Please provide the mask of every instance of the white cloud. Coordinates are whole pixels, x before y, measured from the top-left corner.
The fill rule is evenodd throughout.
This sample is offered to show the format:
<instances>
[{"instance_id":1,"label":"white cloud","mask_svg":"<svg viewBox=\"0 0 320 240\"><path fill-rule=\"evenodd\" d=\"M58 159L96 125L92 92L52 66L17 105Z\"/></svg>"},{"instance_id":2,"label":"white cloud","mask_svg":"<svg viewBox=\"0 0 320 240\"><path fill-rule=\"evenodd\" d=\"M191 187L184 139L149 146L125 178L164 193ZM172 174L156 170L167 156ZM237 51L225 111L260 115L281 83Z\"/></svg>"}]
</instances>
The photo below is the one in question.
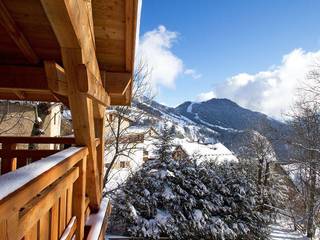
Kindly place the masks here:
<instances>
[{"instance_id":1,"label":"white cloud","mask_svg":"<svg viewBox=\"0 0 320 240\"><path fill-rule=\"evenodd\" d=\"M192 69L187 69L184 67L183 60L181 59L172 52L172 46L177 40L179 33L172 31L167 30L165 26L161 25L157 28L145 33L139 40L138 61L144 62L148 69L146 70L150 73L149 77L153 90L157 91L159 86L161 85L168 88L175 88L175 82L179 75L184 74L188 75L195 79L202 77L196 70Z\"/></svg>"},{"instance_id":2,"label":"white cloud","mask_svg":"<svg viewBox=\"0 0 320 240\"><path fill-rule=\"evenodd\" d=\"M193 79L198 79L202 77L202 74L198 73L196 70L192 69L185 69L184 74L187 75L191 76Z\"/></svg>"},{"instance_id":3,"label":"white cloud","mask_svg":"<svg viewBox=\"0 0 320 240\"><path fill-rule=\"evenodd\" d=\"M254 110L263 112L274 117L280 118L283 113L289 110L296 96L296 89L305 81L307 72L314 66L316 61L320 59L320 51L314 52L306 52L301 49L294 49L293 51L283 57L281 64L264 71L253 74L241 73L231 77L223 84L215 89L216 96L228 98L240 104L240 105Z\"/></svg>"},{"instance_id":4,"label":"white cloud","mask_svg":"<svg viewBox=\"0 0 320 240\"><path fill-rule=\"evenodd\" d=\"M215 91L210 91L208 92L200 93L196 98L197 101L200 102L206 101L212 99L212 98L216 98L216 96L214 92Z\"/></svg>"},{"instance_id":5,"label":"white cloud","mask_svg":"<svg viewBox=\"0 0 320 240\"><path fill-rule=\"evenodd\" d=\"M175 81L179 74L183 73L183 61L178 57L171 51L172 46L178 36L177 32L168 31L164 26L160 25L159 27L151 31L147 32L140 38L139 51L139 57L141 57L143 62L145 62L148 67L148 71L150 72L150 80L153 87L155 88L160 85L170 88L175 88Z\"/></svg>"}]
</instances>

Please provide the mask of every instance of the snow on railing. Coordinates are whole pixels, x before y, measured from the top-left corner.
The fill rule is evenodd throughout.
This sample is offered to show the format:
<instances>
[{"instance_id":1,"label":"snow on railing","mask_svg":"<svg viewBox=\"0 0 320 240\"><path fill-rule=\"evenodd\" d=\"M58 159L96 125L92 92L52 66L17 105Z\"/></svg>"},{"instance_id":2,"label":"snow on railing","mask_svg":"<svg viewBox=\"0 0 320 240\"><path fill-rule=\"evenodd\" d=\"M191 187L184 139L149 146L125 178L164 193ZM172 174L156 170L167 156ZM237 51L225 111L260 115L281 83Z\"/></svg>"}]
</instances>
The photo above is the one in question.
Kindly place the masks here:
<instances>
[{"instance_id":1,"label":"snow on railing","mask_svg":"<svg viewBox=\"0 0 320 240\"><path fill-rule=\"evenodd\" d=\"M6 197L22 188L29 183L35 180L35 179L64 161L67 161L71 157L78 153L78 154L84 150L84 148L75 147L71 147L67 149L52 155L41 160L21 168L17 170L0 176L0 205L3 200Z\"/></svg>"},{"instance_id":2,"label":"snow on railing","mask_svg":"<svg viewBox=\"0 0 320 240\"><path fill-rule=\"evenodd\" d=\"M85 179L86 157L88 153L87 147L71 147L67 149L16 170L0 176L0 232L11 239L37 239L41 238L48 239L50 235L52 239L58 239L66 231L65 235L82 234L83 238L84 224L84 215L85 209L77 206L84 205L85 197ZM69 226L70 231L67 231Z\"/></svg>"}]
</instances>

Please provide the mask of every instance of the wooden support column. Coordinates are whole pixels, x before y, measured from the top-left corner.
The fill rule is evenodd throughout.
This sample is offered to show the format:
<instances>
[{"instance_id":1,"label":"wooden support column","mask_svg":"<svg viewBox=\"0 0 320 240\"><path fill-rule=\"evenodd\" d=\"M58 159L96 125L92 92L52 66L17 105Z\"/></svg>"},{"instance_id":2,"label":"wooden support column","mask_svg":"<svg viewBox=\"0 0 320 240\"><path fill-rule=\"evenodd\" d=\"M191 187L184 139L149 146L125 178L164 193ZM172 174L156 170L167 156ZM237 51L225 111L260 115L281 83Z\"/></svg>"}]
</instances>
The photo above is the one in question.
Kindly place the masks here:
<instances>
[{"instance_id":1,"label":"wooden support column","mask_svg":"<svg viewBox=\"0 0 320 240\"><path fill-rule=\"evenodd\" d=\"M94 35L90 21L91 14L89 12L88 1L80 0L41 0L44 9L54 31L61 48L63 64L68 85L68 95L75 136L76 144L81 145L87 145L89 152L87 163L87 193L90 200L90 208L94 211L98 209L101 199L101 192L99 174L99 170L97 164L97 156L95 142L95 135L93 109L93 101L78 90L78 84L81 80L89 78L83 74L92 74L98 83L102 83L98 64L95 52ZM79 66L84 64L88 72L79 71Z\"/></svg>"},{"instance_id":2,"label":"wooden support column","mask_svg":"<svg viewBox=\"0 0 320 240\"><path fill-rule=\"evenodd\" d=\"M2 157L1 162L1 175L2 175L9 172L16 170L17 166L17 158L7 157ZM14 143L3 143L2 145L2 149L6 151L15 150L16 148L16 144Z\"/></svg>"},{"instance_id":3,"label":"wooden support column","mask_svg":"<svg viewBox=\"0 0 320 240\"><path fill-rule=\"evenodd\" d=\"M63 48L62 51L63 60L69 87L69 103L71 112L76 144L81 145L86 145L89 151L87 169L87 183L88 181L87 193L90 199L90 205L93 210L97 210L101 200L101 194L99 176L97 161L97 157L95 141L94 118L92 100L85 95L80 93L77 89L77 85L76 83L78 79L83 77L78 76L80 73L77 67L74 63L79 61L79 59L81 52L73 49Z\"/></svg>"}]
</instances>

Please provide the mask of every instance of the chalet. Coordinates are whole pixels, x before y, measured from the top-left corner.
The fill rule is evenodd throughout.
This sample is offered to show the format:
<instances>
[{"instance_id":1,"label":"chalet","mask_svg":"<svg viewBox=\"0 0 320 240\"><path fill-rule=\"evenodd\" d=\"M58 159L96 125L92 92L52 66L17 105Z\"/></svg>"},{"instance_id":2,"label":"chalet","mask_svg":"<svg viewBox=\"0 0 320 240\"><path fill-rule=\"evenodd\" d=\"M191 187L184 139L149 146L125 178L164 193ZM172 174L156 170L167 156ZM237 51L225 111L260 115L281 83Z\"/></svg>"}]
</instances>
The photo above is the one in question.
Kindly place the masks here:
<instances>
[{"instance_id":1,"label":"chalet","mask_svg":"<svg viewBox=\"0 0 320 240\"><path fill-rule=\"evenodd\" d=\"M120 114L117 111L113 110L107 110L106 113L106 136L109 141L114 141L112 140L116 138L121 136L119 135L123 135L123 132L127 130L134 121L133 119L126 115Z\"/></svg>"},{"instance_id":2,"label":"chalet","mask_svg":"<svg viewBox=\"0 0 320 240\"><path fill-rule=\"evenodd\" d=\"M141 166L146 159L146 155L148 144L155 139L158 135L157 131L150 127L133 126L126 129L125 133L123 134L119 140L120 148L125 149L126 156L121 156L113 167L116 168L133 168L135 169ZM111 157L106 157L106 161L109 165ZM108 152L112 157L113 153L112 150ZM131 158L128 156L130 151Z\"/></svg>"},{"instance_id":3,"label":"chalet","mask_svg":"<svg viewBox=\"0 0 320 240\"><path fill-rule=\"evenodd\" d=\"M238 161L237 157L227 148L221 143L209 144L204 144L196 142L191 142L183 140L177 140L175 144L176 145L173 151L172 156L173 154L173 159L178 160L185 159L189 157L193 157L197 159L198 159L199 163L201 161L210 161L212 160L217 162L218 163L226 161Z\"/></svg>"},{"instance_id":4,"label":"chalet","mask_svg":"<svg viewBox=\"0 0 320 240\"><path fill-rule=\"evenodd\" d=\"M115 150L113 145L107 144L107 146L111 148L107 152L106 158L105 159L107 167L112 167L108 184L107 183L106 189L109 190L115 189L129 177L133 173L139 169L148 158L148 154L147 149L149 145L155 138L158 134L156 130L151 127L135 126L131 126L126 128L124 133L119 140L119 147L121 150L122 154L118 156L115 162L111 165L111 163L115 154Z\"/></svg>"},{"instance_id":5,"label":"chalet","mask_svg":"<svg viewBox=\"0 0 320 240\"><path fill-rule=\"evenodd\" d=\"M74 137L17 136L0 136L1 147L0 151L1 165L0 188L0 239L18 240L23 239L104 239L106 219L111 210L107 196L103 196L105 125L105 109L111 105L130 105L132 92L136 40L139 28L139 9L141 5L138 0L0 0L0 99L18 101L37 101L62 103L69 108L71 113ZM71 146L63 150L52 149L22 149L20 144L63 144Z\"/></svg>"},{"instance_id":6,"label":"chalet","mask_svg":"<svg viewBox=\"0 0 320 240\"><path fill-rule=\"evenodd\" d=\"M201 143L188 141L184 139L175 139L173 143L172 156L174 160L180 160L187 159L192 157L198 160L198 162L205 161L215 161L218 163L226 161L238 161L237 157L227 148L223 144L219 143L211 144L203 144ZM148 153L148 159L154 159L154 147L150 146Z\"/></svg>"},{"instance_id":7,"label":"chalet","mask_svg":"<svg viewBox=\"0 0 320 240\"><path fill-rule=\"evenodd\" d=\"M180 160L187 159L189 156L186 150L184 149L183 148L181 145L177 145L179 146L176 146L172 154L173 159L178 160Z\"/></svg>"}]
</instances>

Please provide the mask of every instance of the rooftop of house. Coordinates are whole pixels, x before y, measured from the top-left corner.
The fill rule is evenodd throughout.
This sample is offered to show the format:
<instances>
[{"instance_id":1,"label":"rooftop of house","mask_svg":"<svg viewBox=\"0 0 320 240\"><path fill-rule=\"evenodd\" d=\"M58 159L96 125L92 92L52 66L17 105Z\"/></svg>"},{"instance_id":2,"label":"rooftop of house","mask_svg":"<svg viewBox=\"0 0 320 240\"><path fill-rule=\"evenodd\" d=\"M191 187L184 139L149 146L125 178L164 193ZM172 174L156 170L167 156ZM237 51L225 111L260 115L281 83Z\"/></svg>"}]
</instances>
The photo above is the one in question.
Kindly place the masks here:
<instances>
[{"instance_id":1,"label":"rooftop of house","mask_svg":"<svg viewBox=\"0 0 320 240\"><path fill-rule=\"evenodd\" d=\"M131 126L125 131L129 134L145 134L151 131L155 134L158 135L157 131L153 128L148 126Z\"/></svg>"},{"instance_id":2,"label":"rooftop of house","mask_svg":"<svg viewBox=\"0 0 320 240\"><path fill-rule=\"evenodd\" d=\"M184 139L179 139L175 138L173 142L173 151L180 147L188 156L192 156L197 157L199 162L209 160L214 160L218 162L229 161L239 161L233 152L232 152L226 147L222 143L208 144L204 144L196 142L191 142ZM150 158L155 158L156 147L154 141L156 141L152 139L145 142L148 153Z\"/></svg>"}]
</instances>

